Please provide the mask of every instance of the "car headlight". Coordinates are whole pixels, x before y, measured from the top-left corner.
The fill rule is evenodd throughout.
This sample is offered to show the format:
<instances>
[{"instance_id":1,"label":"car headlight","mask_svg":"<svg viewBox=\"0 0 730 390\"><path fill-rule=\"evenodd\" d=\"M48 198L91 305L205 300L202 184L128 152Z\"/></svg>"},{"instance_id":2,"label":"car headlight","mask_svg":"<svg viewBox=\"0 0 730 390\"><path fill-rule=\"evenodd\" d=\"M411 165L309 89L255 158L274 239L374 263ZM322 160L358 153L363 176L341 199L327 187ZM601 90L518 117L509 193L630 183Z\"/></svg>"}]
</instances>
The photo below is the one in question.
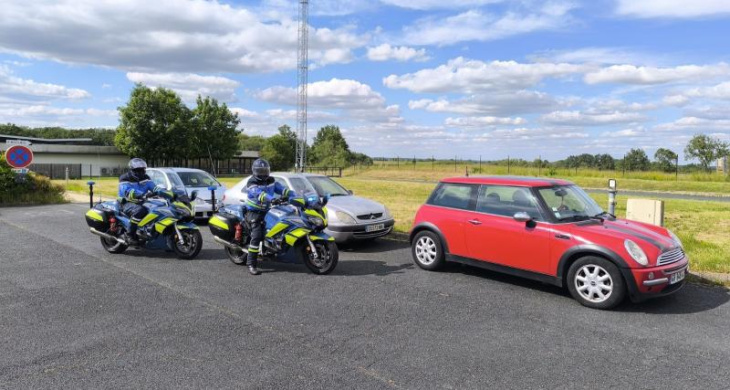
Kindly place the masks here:
<instances>
[{"instance_id":1,"label":"car headlight","mask_svg":"<svg viewBox=\"0 0 730 390\"><path fill-rule=\"evenodd\" d=\"M337 219L344 224L350 225L355 224L357 223L355 219L353 217L346 213L341 211L336 211L335 214Z\"/></svg>"},{"instance_id":2,"label":"car headlight","mask_svg":"<svg viewBox=\"0 0 730 390\"><path fill-rule=\"evenodd\" d=\"M670 236L675 242L675 243L681 247L683 247L683 245L681 241L678 236L671 231L672 230L667 230Z\"/></svg>"},{"instance_id":3,"label":"car headlight","mask_svg":"<svg viewBox=\"0 0 730 390\"><path fill-rule=\"evenodd\" d=\"M630 256L638 263L644 266L648 266L648 258L643 250L634 241L627 239L625 242L625 247Z\"/></svg>"},{"instance_id":4,"label":"car headlight","mask_svg":"<svg viewBox=\"0 0 730 390\"><path fill-rule=\"evenodd\" d=\"M386 205L385 207L384 205L384 217L387 218L392 218L392 214Z\"/></svg>"}]
</instances>

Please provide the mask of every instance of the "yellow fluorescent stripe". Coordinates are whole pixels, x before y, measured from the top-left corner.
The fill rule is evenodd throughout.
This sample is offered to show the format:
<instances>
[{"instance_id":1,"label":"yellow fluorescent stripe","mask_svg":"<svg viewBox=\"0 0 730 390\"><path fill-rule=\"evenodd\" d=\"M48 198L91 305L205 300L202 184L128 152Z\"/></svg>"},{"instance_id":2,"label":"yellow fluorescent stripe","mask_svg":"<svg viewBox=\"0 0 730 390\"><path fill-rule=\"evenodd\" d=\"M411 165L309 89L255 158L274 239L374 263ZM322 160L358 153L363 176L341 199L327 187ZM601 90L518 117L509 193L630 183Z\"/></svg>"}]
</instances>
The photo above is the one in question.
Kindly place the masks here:
<instances>
[{"instance_id":1,"label":"yellow fluorescent stripe","mask_svg":"<svg viewBox=\"0 0 730 390\"><path fill-rule=\"evenodd\" d=\"M229 230L229 228L227 224L221 219L216 216L210 217L209 224L220 228L225 230Z\"/></svg>"},{"instance_id":2,"label":"yellow fluorescent stripe","mask_svg":"<svg viewBox=\"0 0 730 390\"><path fill-rule=\"evenodd\" d=\"M159 233L163 233L166 228L171 224L175 222L176 221L172 218L167 218L160 221L155 224L155 230Z\"/></svg>"},{"instance_id":3,"label":"yellow fluorescent stripe","mask_svg":"<svg viewBox=\"0 0 730 390\"><path fill-rule=\"evenodd\" d=\"M86 214L86 216L97 221L102 221L103 223L103 216L99 214L96 210L89 210Z\"/></svg>"},{"instance_id":4,"label":"yellow fluorescent stripe","mask_svg":"<svg viewBox=\"0 0 730 390\"><path fill-rule=\"evenodd\" d=\"M152 221L157 218L158 215L154 213L150 213L142 219L139 223L139 226L144 226L148 223Z\"/></svg>"},{"instance_id":5,"label":"yellow fluorescent stripe","mask_svg":"<svg viewBox=\"0 0 730 390\"><path fill-rule=\"evenodd\" d=\"M266 237L272 237L279 233L283 230L288 227L288 225L280 222L276 225L267 233Z\"/></svg>"}]
</instances>

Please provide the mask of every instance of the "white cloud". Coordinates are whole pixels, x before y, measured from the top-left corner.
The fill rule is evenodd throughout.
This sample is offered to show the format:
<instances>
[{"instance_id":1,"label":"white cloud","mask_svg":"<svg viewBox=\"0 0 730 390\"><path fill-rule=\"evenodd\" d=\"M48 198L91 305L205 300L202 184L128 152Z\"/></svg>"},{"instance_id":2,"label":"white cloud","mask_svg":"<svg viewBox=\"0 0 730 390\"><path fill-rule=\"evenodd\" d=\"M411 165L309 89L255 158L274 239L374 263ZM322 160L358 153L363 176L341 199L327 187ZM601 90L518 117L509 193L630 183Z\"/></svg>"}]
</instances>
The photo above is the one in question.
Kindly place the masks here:
<instances>
[{"instance_id":1,"label":"white cloud","mask_svg":"<svg viewBox=\"0 0 730 390\"><path fill-rule=\"evenodd\" d=\"M445 64L431 69L424 69L413 73L401 75L391 75L383 79L384 86L395 89L405 89L415 92L431 92L442 93L446 92L469 93L476 91L492 91L496 89L507 90L516 90L534 86L547 77L560 77L584 71L585 67L581 65L562 63L557 64L549 63L520 63L513 61L498 61L486 62L459 57L449 61Z\"/></svg>"},{"instance_id":2,"label":"white cloud","mask_svg":"<svg viewBox=\"0 0 730 390\"><path fill-rule=\"evenodd\" d=\"M721 15L730 13L730 2L723 0L617 0L617 14L641 18L685 18L708 17L716 17Z\"/></svg>"},{"instance_id":3,"label":"white cloud","mask_svg":"<svg viewBox=\"0 0 730 390\"><path fill-rule=\"evenodd\" d=\"M328 81L320 81L308 84L308 106L312 108L345 110L349 117L360 120L376 122L397 122L401 121L398 105L387 106L385 98L379 93L375 91L368 85L352 80L334 78ZM290 105L296 105L298 96L297 89L280 86L275 86L258 92L255 97L268 102Z\"/></svg>"},{"instance_id":4,"label":"white cloud","mask_svg":"<svg viewBox=\"0 0 730 390\"><path fill-rule=\"evenodd\" d=\"M569 24L572 20L569 14L574 5L565 1L550 1L537 8L522 9L509 11L502 15L496 15L473 9L447 18L429 17L419 20L412 24L403 28L402 36L397 40L410 45L449 45L467 41L490 41L532 32L562 28ZM443 2L448 5L454 2Z\"/></svg>"},{"instance_id":5,"label":"white cloud","mask_svg":"<svg viewBox=\"0 0 730 390\"><path fill-rule=\"evenodd\" d=\"M425 61L429 59L425 49L416 49L404 46L395 47L388 44L383 44L376 47L369 47L367 53L367 57L372 61L383 61L394 60L403 62L412 60L417 61Z\"/></svg>"},{"instance_id":6,"label":"white cloud","mask_svg":"<svg viewBox=\"0 0 730 390\"><path fill-rule=\"evenodd\" d=\"M81 89L71 88L55 84L45 83L40 83L29 79L25 79L15 76L9 68L0 65L0 96L13 99L24 100L34 100L65 99L74 100L87 98L91 96L87 91Z\"/></svg>"},{"instance_id":7,"label":"white cloud","mask_svg":"<svg viewBox=\"0 0 730 390\"><path fill-rule=\"evenodd\" d=\"M692 97L698 97L716 99L730 99L730 82L723 82L723 83L710 87L701 87L692 89L687 91L686 95Z\"/></svg>"},{"instance_id":8,"label":"white cloud","mask_svg":"<svg viewBox=\"0 0 730 390\"><path fill-rule=\"evenodd\" d=\"M550 50L544 51L528 56L530 60L537 62L570 63L609 64L645 64L657 62L657 55L650 55L629 49L618 47L585 47L571 50Z\"/></svg>"},{"instance_id":9,"label":"white cloud","mask_svg":"<svg viewBox=\"0 0 730 390\"><path fill-rule=\"evenodd\" d=\"M689 98L687 96L681 95L670 95L663 98L663 103L670 106L681 106L686 104L689 102Z\"/></svg>"},{"instance_id":10,"label":"white cloud","mask_svg":"<svg viewBox=\"0 0 730 390\"><path fill-rule=\"evenodd\" d=\"M129 81L136 83L141 83L153 87L162 87L171 89L178 93L184 101L190 103L195 101L198 95L204 97L208 96L224 102L231 102L236 100L235 90L241 83L228 78L217 76L206 76L189 73L147 73L131 72L126 74Z\"/></svg>"},{"instance_id":11,"label":"white cloud","mask_svg":"<svg viewBox=\"0 0 730 390\"><path fill-rule=\"evenodd\" d=\"M480 117L464 117L452 118L450 117L445 120L445 125L449 127L470 128L480 128L488 126L503 125L523 125L527 123L525 119L518 117L514 118L506 117L482 116Z\"/></svg>"},{"instance_id":12,"label":"white cloud","mask_svg":"<svg viewBox=\"0 0 730 390\"><path fill-rule=\"evenodd\" d=\"M289 19L273 22L265 22L257 15L247 9L214 1L192 0L137 0L115 1L79 0L8 0L3 2L3 10L0 14L0 50L25 56L71 63L99 65L140 72L220 72L243 73L271 72L296 68L297 23ZM351 25L335 29L310 27L310 59L318 65L352 60L351 51L367 44L368 37L355 34Z\"/></svg>"},{"instance_id":13,"label":"white cloud","mask_svg":"<svg viewBox=\"0 0 730 390\"><path fill-rule=\"evenodd\" d=\"M673 122L661 124L655 127L656 130L661 131L677 132L684 131L696 133L701 132L705 133L713 131L722 132L726 132L730 131L730 119L713 119L701 118L690 116L685 116Z\"/></svg>"},{"instance_id":14,"label":"white cloud","mask_svg":"<svg viewBox=\"0 0 730 390\"><path fill-rule=\"evenodd\" d=\"M420 10L442 9L465 8L503 2L503 0L453 0L448 2L440 0L379 0L384 4L404 8Z\"/></svg>"},{"instance_id":15,"label":"white cloud","mask_svg":"<svg viewBox=\"0 0 730 390\"><path fill-rule=\"evenodd\" d=\"M444 98L436 100L428 99L409 101L409 109L422 109L432 112L451 113L474 116L481 115L505 117L514 115L544 112L560 108L561 103L546 93L534 91L521 90L501 93L487 93L468 96L462 99L450 100Z\"/></svg>"},{"instance_id":16,"label":"white cloud","mask_svg":"<svg viewBox=\"0 0 730 390\"><path fill-rule=\"evenodd\" d=\"M705 80L718 77L725 77L730 75L730 66L724 63L720 63L716 65L689 65L666 68L648 67L629 65L616 65L604 68L587 73L584 78L585 82L589 84L610 83L615 83L647 85L663 84L677 82L685 82L699 80Z\"/></svg>"},{"instance_id":17,"label":"white cloud","mask_svg":"<svg viewBox=\"0 0 730 390\"><path fill-rule=\"evenodd\" d=\"M544 115L540 118L541 122L553 125L566 126L600 126L620 124L645 121L646 119L643 115L636 113L617 112L605 114L589 114L577 111L558 111Z\"/></svg>"},{"instance_id":18,"label":"white cloud","mask_svg":"<svg viewBox=\"0 0 730 390\"><path fill-rule=\"evenodd\" d=\"M685 117L695 117L705 119L710 119L714 120L719 119L730 119L730 106L707 106L703 107L696 107L687 109L684 113Z\"/></svg>"}]
</instances>

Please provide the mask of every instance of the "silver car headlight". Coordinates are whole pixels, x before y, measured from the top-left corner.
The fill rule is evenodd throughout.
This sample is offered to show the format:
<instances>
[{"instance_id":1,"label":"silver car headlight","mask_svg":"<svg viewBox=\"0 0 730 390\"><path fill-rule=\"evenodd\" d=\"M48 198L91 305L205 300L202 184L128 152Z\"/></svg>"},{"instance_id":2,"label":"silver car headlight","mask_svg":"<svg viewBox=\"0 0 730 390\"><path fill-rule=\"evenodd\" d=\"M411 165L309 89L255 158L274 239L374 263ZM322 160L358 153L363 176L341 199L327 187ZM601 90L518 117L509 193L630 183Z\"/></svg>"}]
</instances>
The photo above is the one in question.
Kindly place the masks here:
<instances>
[{"instance_id":1,"label":"silver car headlight","mask_svg":"<svg viewBox=\"0 0 730 390\"><path fill-rule=\"evenodd\" d=\"M357 222L353 217L346 213L341 211L337 211L336 210L335 215L337 219L338 220L344 224L348 225L352 225L357 223Z\"/></svg>"},{"instance_id":2,"label":"silver car headlight","mask_svg":"<svg viewBox=\"0 0 730 390\"><path fill-rule=\"evenodd\" d=\"M667 230L670 236L675 242L678 245L683 248L683 244L682 243L678 236L671 231L672 230Z\"/></svg>"},{"instance_id":3,"label":"silver car headlight","mask_svg":"<svg viewBox=\"0 0 730 390\"><path fill-rule=\"evenodd\" d=\"M392 214L386 205L385 207L384 205L384 217L388 219L392 218Z\"/></svg>"},{"instance_id":4,"label":"silver car headlight","mask_svg":"<svg viewBox=\"0 0 730 390\"><path fill-rule=\"evenodd\" d=\"M638 263L644 266L648 266L648 258L646 254L634 241L627 239L624 244L627 251L632 258L634 260Z\"/></svg>"}]
</instances>

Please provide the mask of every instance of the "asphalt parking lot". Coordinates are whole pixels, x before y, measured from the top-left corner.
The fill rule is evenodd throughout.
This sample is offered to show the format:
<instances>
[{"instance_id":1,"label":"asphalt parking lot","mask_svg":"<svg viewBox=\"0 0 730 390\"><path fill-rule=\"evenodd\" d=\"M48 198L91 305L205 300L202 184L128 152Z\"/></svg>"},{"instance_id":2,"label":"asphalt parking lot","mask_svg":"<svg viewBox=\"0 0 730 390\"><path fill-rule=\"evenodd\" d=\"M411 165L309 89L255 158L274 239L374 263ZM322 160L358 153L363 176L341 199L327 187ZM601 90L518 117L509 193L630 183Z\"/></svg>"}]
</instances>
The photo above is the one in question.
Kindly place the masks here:
<instances>
[{"instance_id":1,"label":"asphalt parking lot","mask_svg":"<svg viewBox=\"0 0 730 390\"><path fill-rule=\"evenodd\" d=\"M303 265L264 263L262 277L249 277L245 268L231 264L203 226L205 245L198 259L182 262L169 253L132 251L116 256L104 252L97 237L89 234L83 217L85 205L69 205L0 209L0 388L129 388L412 389L564 388L730 389L730 293L723 288L689 285L676 295L636 305L627 303L610 313L582 308L561 289L459 265L437 273L422 271L411 263L409 248L403 243L384 240L343 250L338 268L329 276L312 276Z\"/></svg>"}]
</instances>

